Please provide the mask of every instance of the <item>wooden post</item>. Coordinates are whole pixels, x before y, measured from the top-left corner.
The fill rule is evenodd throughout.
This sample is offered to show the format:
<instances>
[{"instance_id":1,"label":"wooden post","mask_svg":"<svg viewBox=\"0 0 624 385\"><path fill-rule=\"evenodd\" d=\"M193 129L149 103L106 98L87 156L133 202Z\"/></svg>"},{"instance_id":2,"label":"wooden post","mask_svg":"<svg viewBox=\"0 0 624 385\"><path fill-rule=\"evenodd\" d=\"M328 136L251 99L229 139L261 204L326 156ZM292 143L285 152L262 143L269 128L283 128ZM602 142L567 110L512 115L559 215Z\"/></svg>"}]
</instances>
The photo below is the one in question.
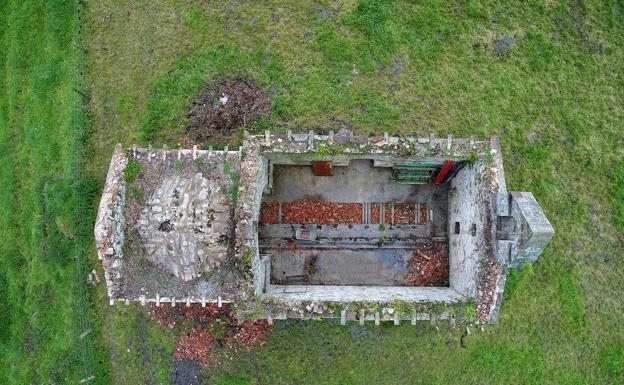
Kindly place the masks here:
<instances>
[{"instance_id":1,"label":"wooden post","mask_svg":"<svg viewBox=\"0 0 624 385\"><path fill-rule=\"evenodd\" d=\"M344 326L346 323L346 310L341 310L341 315L340 324Z\"/></svg>"},{"instance_id":2,"label":"wooden post","mask_svg":"<svg viewBox=\"0 0 624 385\"><path fill-rule=\"evenodd\" d=\"M364 309L360 309L360 313L359 322L360 326L363 326L365 323L365 311Z\"/></svg>"}]
</instances>

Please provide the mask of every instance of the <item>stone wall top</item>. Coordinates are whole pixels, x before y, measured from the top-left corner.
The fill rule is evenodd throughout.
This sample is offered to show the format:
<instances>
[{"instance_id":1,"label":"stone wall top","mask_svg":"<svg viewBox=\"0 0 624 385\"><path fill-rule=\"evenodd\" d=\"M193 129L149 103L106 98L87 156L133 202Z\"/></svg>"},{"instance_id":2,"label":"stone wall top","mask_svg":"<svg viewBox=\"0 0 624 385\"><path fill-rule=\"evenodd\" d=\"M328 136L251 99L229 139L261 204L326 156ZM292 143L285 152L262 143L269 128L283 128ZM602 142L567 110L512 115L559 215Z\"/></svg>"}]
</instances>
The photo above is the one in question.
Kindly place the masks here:
<instances>
[{"instance_id":1,"label":"stone wall top","mask_svg":"<svg viewBox=\"0 0 624 385\"><path fill-rule=\"evenodd\" d=\"M432 135L424 137L420 136L390 136L387 132L382 136L369 136L357 135L348 130L330 131L326 134L318 134L311 130L306 133L296 134L290 131L286 134L273 134L269 131L265 131L264 135L257 135L249 136L249 140L257 142L260 146L262 153L266 154L277 153L313 153L321 155L352 154L392 155L399 157L431 157L464 158L474 153L482 153L489 148L489 141L476 141L473 136L467 139L455 138L450 134L443 138L439 138Z\"/></svg>"}]
</instances>

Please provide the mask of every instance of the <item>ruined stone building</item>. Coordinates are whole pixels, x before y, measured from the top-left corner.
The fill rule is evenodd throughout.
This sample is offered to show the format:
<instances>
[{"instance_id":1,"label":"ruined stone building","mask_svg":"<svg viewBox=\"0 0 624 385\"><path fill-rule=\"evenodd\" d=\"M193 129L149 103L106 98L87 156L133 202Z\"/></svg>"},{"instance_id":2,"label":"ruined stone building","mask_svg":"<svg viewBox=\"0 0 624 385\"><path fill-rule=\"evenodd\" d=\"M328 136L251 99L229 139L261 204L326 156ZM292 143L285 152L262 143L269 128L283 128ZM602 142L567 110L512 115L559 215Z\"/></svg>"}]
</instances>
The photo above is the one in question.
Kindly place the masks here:
<instances>
[{"instance_id":1,"label":"ruined stone building","mask_svg":"<svg viewBox=\"0 0 624 385\"><path fill-rule=\"evenodd\" d=\"M476 318L488 322L496 322L508 269L535 261L553 235L553 229L530 192L507 192L498 139L484 140L426 137L356 136L350 131L326 134L246 135L242 146L234 150L193 149L115 148L106 180L95 228L96 246L104 268L111 305L117 301L187 306L193 303L231 303L241 317L262 318L310 317L370 320L409 320L430 319L440 304L465 306L472 303Z\"/></svg>"}]
</instances>

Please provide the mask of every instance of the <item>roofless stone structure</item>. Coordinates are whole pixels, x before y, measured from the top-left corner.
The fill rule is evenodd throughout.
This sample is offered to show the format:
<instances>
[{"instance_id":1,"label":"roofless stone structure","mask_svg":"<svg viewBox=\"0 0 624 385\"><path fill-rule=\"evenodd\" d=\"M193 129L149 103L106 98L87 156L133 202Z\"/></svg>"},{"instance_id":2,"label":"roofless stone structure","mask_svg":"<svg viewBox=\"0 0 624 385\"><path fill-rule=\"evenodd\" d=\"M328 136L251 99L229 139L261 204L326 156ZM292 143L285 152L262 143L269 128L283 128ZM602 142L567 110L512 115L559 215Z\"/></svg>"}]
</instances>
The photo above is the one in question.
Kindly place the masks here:
<instances>
[{"instance_id":1,"label":"roofless stone structure","mask_svg":"<svg viewBox=\"0 0 624 385\"><path fill-rule=\"evenodd\" d=\"M535 261L553 235L553 229L530 192L507 192L499 143L495 136L489 141L429 137L357 136L347 130L320 136L311 131L305 134L247 135L240 149L159 149L115 146L95 226L96 246L104 267L111 305L116 301L163 304L234 303L239 315L257 318L312 317L369 320L415 320L436 317L433 304L456 304L473 303L478 320L496 322L508 269Z\"/></svg>"}]
</instances>

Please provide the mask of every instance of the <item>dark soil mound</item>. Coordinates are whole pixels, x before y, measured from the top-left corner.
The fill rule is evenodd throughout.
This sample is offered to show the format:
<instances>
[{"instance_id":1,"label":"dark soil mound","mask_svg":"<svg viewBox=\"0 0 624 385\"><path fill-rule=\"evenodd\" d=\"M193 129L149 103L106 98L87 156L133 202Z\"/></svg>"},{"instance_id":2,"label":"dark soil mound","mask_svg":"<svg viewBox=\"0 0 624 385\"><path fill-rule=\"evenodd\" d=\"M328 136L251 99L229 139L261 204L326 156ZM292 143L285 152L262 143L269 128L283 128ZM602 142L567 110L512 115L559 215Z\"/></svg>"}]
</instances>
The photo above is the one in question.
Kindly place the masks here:
<instances>
[{"instance_id":1,"label":"dark soil mound","mask_svg":"<svg viewBox=\"0 0 624 385\"><path fill-rule=\"evenodd\" d=\"M204 142L213 138L220 140L223 136L228 136L228 131L237 128L247 126L269 112L271 108L271 99L258 85L248 79L225 79L213 84L205 86L189 109L187 115L191 122L187 129L188 135L198 142Z\"/></svg>"}]
</instances>

